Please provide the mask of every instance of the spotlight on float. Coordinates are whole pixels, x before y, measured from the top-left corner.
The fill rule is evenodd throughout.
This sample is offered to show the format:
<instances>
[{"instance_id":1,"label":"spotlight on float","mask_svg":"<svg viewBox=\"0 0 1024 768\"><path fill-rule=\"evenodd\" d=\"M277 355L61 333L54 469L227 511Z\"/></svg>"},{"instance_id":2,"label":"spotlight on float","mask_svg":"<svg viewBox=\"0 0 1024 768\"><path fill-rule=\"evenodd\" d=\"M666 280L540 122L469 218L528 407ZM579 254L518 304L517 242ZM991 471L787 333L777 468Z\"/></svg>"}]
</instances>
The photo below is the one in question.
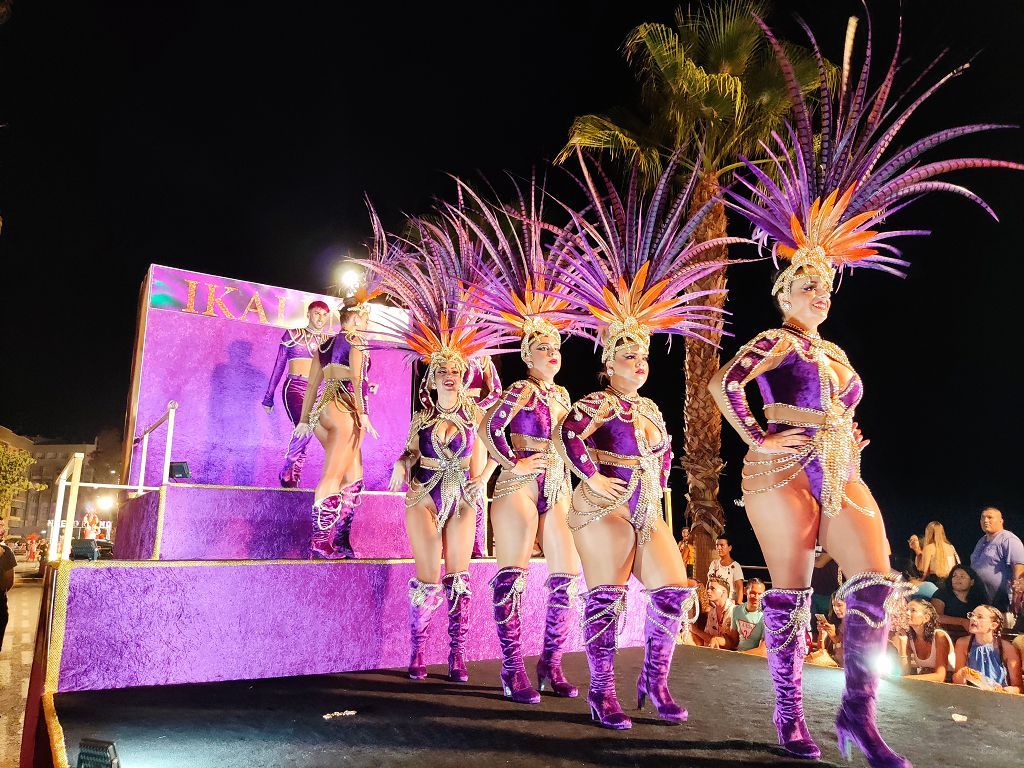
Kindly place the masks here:
<instances>
[{"instance_id":1,"label":"spotlight on float","mask_svg":"<svg viewBox=\"0 0 1024 768\"><path fill-rule=\"evenodd\" d=\"M190 470L187 462L177 462L171 461L169 464L169 478L174 479L190 479Z\"/></svg>"},{"instance_id":2,"label":"spotlight on float","mask_svg":"<svg viewBox=\"0 0 1024 768\"><path fill-rule=\"evenodd\" d=\"M338 272L338 281L343 290L344 294L349 295L355 292L362 282L362 274L359 268L347 262L343 262L339 267Z\"/></svg>"},{"instance_id":3,"label":"spotlight on float","mask_svg":"<svg viewBox=\"0 0 1024 768\"><path fill-rule=\"evenodd\" d=\"M121 764L119 760L114 742L88 738L83 738L80 743L77 764L77 768L120 768Z\"/></svg>"},{"instance_id":4,"label":"spotlight on float","mask_svg":"<svg viewBox=\"0 0 1024 768\"><path fill-rule=\"evenodd\" d=\"M114 497L110 496L101 496L96 499L96 507L101 511L107 512L113 509L116 503Z\"/></svg>"},{"instance_id":5,"label":"spotlight on float","mask_svg":"<svg viewBox=\"0 0 1024 768\"><path fill-rule=\"evenodd\" d=\"M891 656L884 651L875 656L872 662L872 666L874 670L879 676L886 677L890 675L893 671L893 662Z\"/></svg>"}]
</instances>

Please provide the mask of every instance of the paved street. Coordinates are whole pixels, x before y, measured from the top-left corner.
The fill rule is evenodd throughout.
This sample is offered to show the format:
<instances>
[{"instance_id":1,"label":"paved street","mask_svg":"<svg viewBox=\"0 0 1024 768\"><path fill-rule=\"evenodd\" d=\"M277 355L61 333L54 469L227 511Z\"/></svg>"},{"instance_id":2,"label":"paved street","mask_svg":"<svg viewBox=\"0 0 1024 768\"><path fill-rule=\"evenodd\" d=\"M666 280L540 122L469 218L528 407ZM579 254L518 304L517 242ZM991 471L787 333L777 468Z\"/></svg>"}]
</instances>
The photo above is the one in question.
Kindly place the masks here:
<instances>
[{"instance_id":1,"label":"paved street","mask_svg":"<svg viewBox=\"0 0 1024 768\"><path fill-rule=\"evenodd\" d=\"M41 580L26 577L36 571L37 563L21 562L17 567L15 585L8 594L10 618L0 655L0 768L16 768L18 763L25 704L41 596Z\"/></svg>"}]
</instances>

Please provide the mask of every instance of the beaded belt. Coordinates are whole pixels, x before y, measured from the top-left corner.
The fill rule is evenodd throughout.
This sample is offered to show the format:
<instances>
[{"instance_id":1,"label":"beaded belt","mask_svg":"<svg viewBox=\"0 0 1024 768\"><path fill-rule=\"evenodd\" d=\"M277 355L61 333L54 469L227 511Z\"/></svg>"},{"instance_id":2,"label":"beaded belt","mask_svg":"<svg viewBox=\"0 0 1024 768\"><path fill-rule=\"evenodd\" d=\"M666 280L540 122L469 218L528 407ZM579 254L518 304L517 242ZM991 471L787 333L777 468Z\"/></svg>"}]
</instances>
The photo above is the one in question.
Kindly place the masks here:
<instances>
[{"instance_id":1,"label":"beaded belt","mask_svg":"<svg viewBox=\"0 0 1024 768\"><path fill-rule=\"evenodd\" d=\"M517 475L503 468L496 483L492 501L505 497L521 489L544 473L544 482L541 490L547 504L547 510L552 509L561 495L572 487L566 464L562 456L556 450L551 439L523 436L529 438L528 442L534 442L536 446L512 447L518 453L544 454L545 461L543 470L525 475Z\"/></svg>"},{"instance_id":2,"label":"beaded belt","mask_svg":"<svg viewBox=\"0 0 1024 768\"><path fill-rule=\"evenodd\" d=\"M314 429L319 425L319 421L322 413L329 403L333 402L337 404L340 409L354 415L358 422L359 410L354 396L344 385L350 382L345 379L327 379L322 392L319 398L311 410L309 417L309 426Z\"/></svg>"},{"instance_id":3,"label":"beaded belt","mask_svg":"<svg viewBox=\"0 0 1024 768\"><path fill-rule=\"evenodd\" d=\"M590 511L574 508L575 512L586 519L578 525L569 524L571 530L576 531L601 518L627 503L639 485L640 493L636 509L630 514L630 522L638 532L638 544L647 544L656 521L661 513L661 485L662 453L639 457L628 456L594 449L594 463L603 466L619 467L634 470L623 494L609 504L602 506L584 482L578 487L589 503L597 507Z\"/></svg>"},{"instance_id":4,"label":"beaded belt","mask_svg":"<svg viewBox=\"0 0 1024 768\"><path fill-rule=\"evenodd\" d=\"M441 533L447 521L453 513L460 517L460 503L467 480L467 475L470 465L470 457L437 458L420 456L419 467L434 473L428 482L423 483L415 479L410 482L406 502L406 508L415 506L440 484L441 500L441 508L437 510L437 532Z\"/></svg>"}]
</instances>

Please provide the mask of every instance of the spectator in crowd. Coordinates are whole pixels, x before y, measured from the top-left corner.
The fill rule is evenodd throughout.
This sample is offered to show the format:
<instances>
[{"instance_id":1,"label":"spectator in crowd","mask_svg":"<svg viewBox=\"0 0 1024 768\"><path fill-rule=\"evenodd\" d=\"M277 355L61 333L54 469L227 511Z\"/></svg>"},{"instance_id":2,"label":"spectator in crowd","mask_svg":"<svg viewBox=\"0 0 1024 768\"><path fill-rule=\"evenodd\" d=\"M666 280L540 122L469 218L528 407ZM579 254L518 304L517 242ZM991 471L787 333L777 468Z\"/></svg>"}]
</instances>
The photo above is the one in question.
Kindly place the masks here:
<instances>
[{"instance_id":1,"label":"spectator in crowd","mask_svg":"<svg viewBox=\"0 0 1024 768\"><path fill-rule=\"evenodd\" d=\"M908 599L920 598L929 600L938 589L938 587L935 583L924 580L921 573L911 560L902 573L904 581L912 587L912 592L908 595Z\"/></svg>"},{"instance_id":2,"label":"spectator in crowd","mask_svg":"<svg viewBox=\"0 0 1024 768\"><path fill-rule=\"evenodd\" d=\"M838 588L842 581L838 566L835 560L819 546L816 550L816 555L811 580L812 596L811 609L814 614L827 614L831 606L831 596Z\"/></svg>"},{"instance_id":3,"label":"spectator in crowd","mask_svg":"<svg viewBox=\"0 0 1024 768\"><path fill-rule=\"evenodd\" d=\"M969 624L968 613L984 602L985 597L972 570L962 564L957 564L949 573L946 586L942 587L933 595L931 602L937 613L939 625L952 630L959 636L966 633Z\"/></svg>"},{"instance_id":4,"label":"spectator in crowd","mask_svg":"<svg viewBox=\"0 0 1024 768\"><path fill-rule=\"evenodd\" d=\"M1002 638L1003 613L992 605L981 605L969 613L969 635L958 639L955 643L955 671L951 682L958 684L971 683L987 689L1000 689L1009 693L1020 693L1022 687L1020 655L1013 645Z\"/></svg>"},{"instance_id":5,"label":"spectator in crowd","mask_svg":"<svg viewBox=\"0 0 1024 768\"><path fill-rule=\"evenodd\" d=\"M909 541L910 547L915 555L915 565L922 575L923 580L942 586L954 566L960 563L959 555L946 536L944 527L940 522L932 521L926 527L923 546L916 534Z\"/></svg>"},{"instance_id":6,"label":"spectator in crowd","mask_svg":"<svg viewBox=\"0 0 1024 768\"><path fill-rule=\"evenodd\" d=\"M678 547L681 554L688 578L694 578L695 552L695 548L690 539L690 529L685 527L681 530L680 541Z\"/></svg>"},{"instance_id":7,"label":"spectator in crowd","mask_svg":"<svg viewBox=\"0 0 1024 768\"><path fill-rule=\"evenodd\" d=\"M846 606L844 601L833 596L831 602L831 610L828 616L820 613L816 614L816 628L820 641L820 648L840 667L843 663L843 621L846 611Z\"/></svg>"},{"instance_id":8,"label":"spectator in crowd","mask_svg":"<svg viewBox=\"0 0 1024 768\"><path fill-rule=\"evenodd\" d=\"M763 638L764 632L763 609L761 603L761 598L767 588L760 579L752 578L746 583L746 602L734 607L732 615L732 633L735 637L729 639L734 642L734 646L737 651L748 652L764 651L764 643Z\"/></svg>"},{"instance_id":9,"label":"spectator in crowd","mask_svg":"<svg viewBox=\"0 0 1024 768\"><path fill-rule=\"evenodd\" d=\"M984 534L978 542L971 556L971 565L984 592L988 603L1003 611L1008 609L1010 586L1013 580L1024 576L1024 545L1019 537L1004 528L1004 523L1001 511L990 506L981 512L981 527Z\"/></svg>"},{"instance_id":10,"label":"spectator in crowd","mask_svg":"<svg viewBox=\"0 0 1024 768\"><path fill-rule=\"evenodd\" d=\"M707 594L709 601L709 606L704 630L694 627L691 631L695 644L712 648L727 649L732 649L736 647L732 640L733 632L733 611L735 604L730 595L731 587L726 580L716 576L711 576L707 584Z\"/></svg>"},{"instance_id":11,"label":"spectator in crowd","mask_svg":"<svg viewBox=\"0 0 1024 768\"><path fill-rule=\"evenodd\" d=\"M731 556L732 547L726 536L721 536L716 539L715 547L718 557L712 560L709 566L707 576L709 580L713 577L722 578L729 586L731 600L736 604L742 602L744 574L741 567Z\"/></svg>"},{"instance_id":12,"label":"spectator in crowd","mask_svg":"<svg viewBox=\"0 0 1024 768\"><path fill-rule=\"evenodd\" d=\"M912 676L917 680L940 682L946 682L947 676L953 670L955 659L952 640L946 631L938 627L938 614L930 602L923 599L912 599L907 606L907 627L904 633L897 634L892 641L898 651L903 675Z\"/></svg>"},{"instance_id":13,"label":"spectator in crowd","mask_svg":"<svg viewBox=\"0 0 1024 768\"><path fill-rule=\"evenodd\" d=\"M17 560L13 551L4 541L7 534L6 523L0 520L0 650L2 647L6 628L9 619L7 593L14 586L15 574L15 569L17 565Z\"/></svg>"}]
</instances>

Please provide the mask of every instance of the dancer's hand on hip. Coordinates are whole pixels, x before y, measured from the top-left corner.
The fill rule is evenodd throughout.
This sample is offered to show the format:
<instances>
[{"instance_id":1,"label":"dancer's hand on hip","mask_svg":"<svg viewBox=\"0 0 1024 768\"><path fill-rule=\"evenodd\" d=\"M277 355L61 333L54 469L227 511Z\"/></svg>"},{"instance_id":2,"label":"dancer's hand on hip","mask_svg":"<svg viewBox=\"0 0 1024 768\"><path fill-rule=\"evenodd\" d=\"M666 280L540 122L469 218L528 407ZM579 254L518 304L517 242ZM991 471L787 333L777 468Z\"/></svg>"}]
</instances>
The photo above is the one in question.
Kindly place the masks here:
<instances>
[{"instance_id":1,"label":"dancer's hand on hip","mask_svg":"<svg viewBox=\"0 0 1024 768\"><path fill-rule=\"evenodd\" d=\"M486 483L480 475L469 480L465 487L464 495L467 500L474 503L478 498L482 498L486 491Z\"/></svg>"},{"instance_id":2,"label":"dancer's hand on hip","mask_svg":"<svg viewBox=\"0 0 1024 768\"><path fill-rule=\"evenodd\" d=\"M546 458L544 454L537 453L518 460L515 466L510 469L511 473L520 476L524 476L544 471L545 468Z\"/></svg>"},{"instance_id":3,"label":"dancer's hand on hip","mask_svg":"<svg viewBox=\"0 0 1024 768\"><path fill-rule=\"evenodd\" d=\"M802 428L793 428L766 435L758 449L762 453L784 453L793 454L797 453L811 441L811 437L806 434Z\"/></svg>"},{"instance_id":4,"label":"dancer's hand on hip","mask_svg":"<svg viewBox=\"0 0 1024 768\"><path fill-rule=\"evenodd\" d=\"M862 431L861 431L857 422L853 422L853 437L861 451L870 444L870 440L864 439Z\"/></svg>"},{"instance_id":5,"label":"dancer's hand on hip","mask_svg":"<svg viewBox=\"0 0 1024 768\"><path fill-rule=\"evenodd\" d=\"M610 500L614 500L622 496L625 492L627 486L626 482L619 478L614 477L610 477L597 473L585 481L587 485L592 491L601 496Z\"/></svg>"}]
</instances>

